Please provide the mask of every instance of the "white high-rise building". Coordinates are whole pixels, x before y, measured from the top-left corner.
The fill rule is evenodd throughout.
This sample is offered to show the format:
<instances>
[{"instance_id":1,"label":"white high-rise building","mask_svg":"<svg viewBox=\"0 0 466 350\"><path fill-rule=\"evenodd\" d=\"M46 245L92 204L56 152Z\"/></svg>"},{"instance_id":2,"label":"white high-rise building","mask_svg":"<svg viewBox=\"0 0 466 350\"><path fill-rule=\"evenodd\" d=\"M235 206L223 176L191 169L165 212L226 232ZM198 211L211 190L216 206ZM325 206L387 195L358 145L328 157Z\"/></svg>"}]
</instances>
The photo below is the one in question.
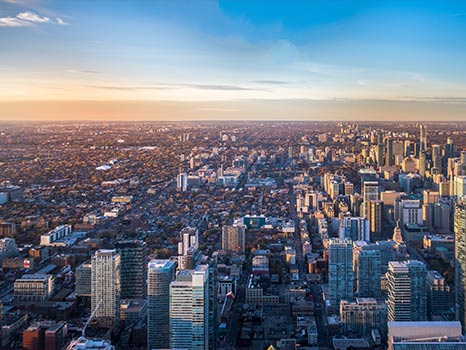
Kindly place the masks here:
<instances>
[{"instance_id":1,"label":"white high-rise building","mask_svg":"<svg viewBox=\"0 0 466 350\"><path fill-rule=\"evenodd\" d=\"M188 178L187 173L179 173L177 177L177 188L178 190L183 192L187 191L188 187Z\"/></svg>"},{"instance_id":2,"label":"white high-rise building","mask_svg":"<svg viewBox=\"0 0 466 350\"><path fill-rule=\"evenodd\" d=\"M106 327L112 327L119 323L120 315L120 256L115 249L110 250L106 249L101 249L94 253L91 260L92 268L92 272L91 277L92 281L91 292L91 303L92 311L95 312L95 317L99 324Z\"/></svg>"},{"instance_id":3,"label":"white high-rise building","mask_svg":"<svg viewBox=\"0 0 466 350\"><path fill-rule=\"evenodd\" d=\"M199 239L198 234L198 230L194 228L189 227L185 227L180 233L180 241L178 244L178 253L179 257L178 266L179 269L193 269L195 264L196 259L198 254L198 245Z\"/></svg>"},{"instance_id":4,"label":"white high-rise building","mask_svg":"<svg viewBox=\"0 0 466 350\"><path fill-rule=\"evenodd\" d=\"M174 280L175 272L175 262L168 260L151 260L148 265L148 273L147 290L148 306L147 319L148 317L147 336L148 349L164 349L169 348L169 309L170 311L169 299L170 283Z\"/></svg>"},{"instance_id":5,"label":"white high-rise building","mask_svg":"<svg viewBox=\"0 0 466 350\"><path fill-rule=\"evenodd\" d=\"M461 197L466 195L466 176L455 176L454 181L454 195L458 197Z\"/></svg>"},{"instance_id":6,"label":"white high-rise building","mask_svg":"<svg viewBox=\"0 0 466 350\"><path fill-rule=\"evenodd\" d=\"M426 270L425 264L420 261L413 260L407 261L393 261L389 262L387 275L388 283L388 321L425 321L427 317Z\"/></svg>"},{"instance_id":7,"label":"white high-rise building","mask_svg":"<svg viewBox=\"0 0 466 350\"><path fill-rule=\"evenodd\" d=\"M208 325L209 315L208 302L209 298L208 291L208 265L199 265L193 270L181 270L177 273L175 281L171 282L170 287L170 348L177 349L208 350Z\"/></svg>"}]
</instances>

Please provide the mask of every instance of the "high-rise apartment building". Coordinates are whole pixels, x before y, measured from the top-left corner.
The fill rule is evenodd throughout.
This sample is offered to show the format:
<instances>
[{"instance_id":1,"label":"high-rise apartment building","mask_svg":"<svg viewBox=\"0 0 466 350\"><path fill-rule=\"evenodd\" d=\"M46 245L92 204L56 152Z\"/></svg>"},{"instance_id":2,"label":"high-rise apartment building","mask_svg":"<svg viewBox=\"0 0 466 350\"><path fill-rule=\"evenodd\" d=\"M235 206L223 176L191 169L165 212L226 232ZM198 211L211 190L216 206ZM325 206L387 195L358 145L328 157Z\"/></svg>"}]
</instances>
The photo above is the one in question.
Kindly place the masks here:
<instances>
[{"instance_id":1,"label":"high-rise apartment building","mask_svg":"<svg viewBox=\"0 0 466 350\"><path fill-rule=\"evenodd\" d=\"M198 249L198 241L199 243L198 233L197 229L189 227L185 227L180 233L180 241L178 244L178 253L179 257L178 266L179 269L193 269L195 265L195 261L199 252Z\"/></svg>"},{"instance_id":2,"label":"high-rise apartment building","mask_svg":"<svg viewBox=\"0 0 466 350\"><path fill-rule=\"evenodd\" d=\"M328 251L329 267L329 289L330 301L333 306L338 306L341 300L344 299L349 301L353 301L353 283L354 279L353 270L353 249L351 240L346 240L332 239L329 243Z\"/></svg>"},{"instance_id":3,"label":"high-rise apartment building","mask_svg":"<svg viewBox=\"0 0 466 350\"><path fill-rule=\"evenodd\" d=\"M91 302L92 311L99 325L107 327L113 327L118 324L120 316L120 256L115 249L110 250L106 249L102 249L95 252L91 259L92 269Z\"/></svg>"},{"instance_id":4,"label":"high-rise apartment building","mask_svg":"<svg viewBox=\"0 0 466 350\"><path fill-rule=\"evenodd\" d=\"M232 225L226 225L222 227L222 250L233 251L238 253L243 255L245 248L245 238L246 226L243 224L236 224Z\"/></svg>"},{"instance_id":5,"label":"high-rise apartment building","mask_svg":"<svg viewBox=\"0 0 466 350\"><path fill-rule=\"evenodd\" d=\"M179 270L175 279L170 285L170 310L169 317L170 330L169 334L170 338L170 348L179 349L206 350L209 348L208 340L209 318L208 302L209 298L208 291L208 265L199 265L193 270Z\"/></svg>"},{"instance_id":6,"label":"high-rise apartment building","mask_svg":"<svg viewBox=\"0 0 466 350\"><path fill-rule=\"evenodd\" d=\"M424 125L420 125L420 152L426 151L427 149L427 133L426 126Z\"/></svg>"},{"instance_id":7,"label":"high-rise apartment building","mask_svg":"<svg viewBox=\"0 0 466 350\"><path fill-rule=\"evenodd\" d=\"M456 290L455 297L455 306L456 320L461 322L463 329L466 329L466 315L465 311L466 307L466 299L465 295L466 285L466 197L459 198L455 206L454 217L455 252L455 286Z\"/></svg>"},{"instance_id":8,"label":"high-rise apartment building","mask_svg":"<svg viewBox=\"0 0 466 350\"><path fill-rule=\"evenodd\" d=\"M362 250L358 252L357 273L357 293L358 297L371 298L380 298L381 294L381 287L380 283L381 279L381 256L379 250Z\"/></svg>"},{"instance_id":9,"label":"high-rise apartment building","mask_svg":"<svg viewBox=\"0 0 466 350\"><path fill-rule=\"evenodd\" d=\"M148 349L165 349L170 347L169 331L170 289L170 283L174 280L176 267L174 262L169 260L151 260L148 264L147 295L148 304L147 319L147 337Z\"/></svg>"},{"instance_id":10,"label":"high-rise apartment building","mask_svg":"<svg viewBox=\"0 0 466 350\"><path fill-rule=\"evenodd\" d=\"M426 277L426 267L424 263L416 260L408 261L393 261L389 262L387 275L388 283L388 321L422 321L426 320L427 314Z\"/></svg>"},{"instance_id":11,"label":"high-rise apartment building","mask_svg":"<svg viewBox=\"0 0 466 350\"><path fill-rule=\"evenodd\" d=\"M146 243L140 240L124 240L116 243L116 248L120 255L120 272L121 294L121 299L145 299L146 295L147 263Z\"/></svg>"}]
</instances>

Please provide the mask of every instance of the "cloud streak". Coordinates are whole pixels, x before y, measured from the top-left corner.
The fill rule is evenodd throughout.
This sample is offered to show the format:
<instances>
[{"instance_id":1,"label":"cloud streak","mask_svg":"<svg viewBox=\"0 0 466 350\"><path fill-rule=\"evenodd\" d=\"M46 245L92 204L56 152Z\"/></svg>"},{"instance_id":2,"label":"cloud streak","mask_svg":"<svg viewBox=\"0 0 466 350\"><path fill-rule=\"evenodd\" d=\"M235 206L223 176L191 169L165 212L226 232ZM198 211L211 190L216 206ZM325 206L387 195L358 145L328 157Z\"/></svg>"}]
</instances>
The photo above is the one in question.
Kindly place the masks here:
<instances>
[{"instance_id":1,"label":"cloud streak","mask_svg":"<svg viewBox=\"0 0 466 350\"><path fill-rule=\"evenodd\" d=\"M55 17L55 21L48 17L39 15L39 14L29 11L19 12L15 17L8 16L4 17L0 17L0 27L30 27L30 26L46 24L51 23L64 26L69 24L59 17Z\"/></svg>"},{"instance_id":2,"label":"cloud streak","mask_svg":"<svg viewBox=\"0 0 466 350\"><path fill-rule=\"evenodd\" d=\"M253 88L234 85L213 84L179 83L161 83L153 85L107 85L87 85L87 87L95 88L99 89L135 91L140 90L163 90L177 88L191 88L201 90L231 91L263 91L263 89L259 89Z\"/></svg>"}]
</instances>

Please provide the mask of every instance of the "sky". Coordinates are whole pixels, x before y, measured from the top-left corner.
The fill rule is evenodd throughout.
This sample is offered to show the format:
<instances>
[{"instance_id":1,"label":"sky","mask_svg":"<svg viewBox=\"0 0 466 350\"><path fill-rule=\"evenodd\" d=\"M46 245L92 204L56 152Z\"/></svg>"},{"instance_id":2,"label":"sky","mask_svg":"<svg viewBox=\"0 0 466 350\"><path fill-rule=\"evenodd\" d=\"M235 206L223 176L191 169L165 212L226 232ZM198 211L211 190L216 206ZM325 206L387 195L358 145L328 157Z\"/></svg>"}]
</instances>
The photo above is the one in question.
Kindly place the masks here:
<instances>
[{"instance_id":1,"label":"sky","mask_svg":"<svg viewBox=\"0 0 466 350\"><path fill-rule=\"evenodd\" d=\"M194 119L371 120L466 120L466 1L366 1L332 0L314 1L234 0L214 1L140 0L136 1L116 0L0 0L0 120L185 120Z\"/></svg>"}]
</instances>

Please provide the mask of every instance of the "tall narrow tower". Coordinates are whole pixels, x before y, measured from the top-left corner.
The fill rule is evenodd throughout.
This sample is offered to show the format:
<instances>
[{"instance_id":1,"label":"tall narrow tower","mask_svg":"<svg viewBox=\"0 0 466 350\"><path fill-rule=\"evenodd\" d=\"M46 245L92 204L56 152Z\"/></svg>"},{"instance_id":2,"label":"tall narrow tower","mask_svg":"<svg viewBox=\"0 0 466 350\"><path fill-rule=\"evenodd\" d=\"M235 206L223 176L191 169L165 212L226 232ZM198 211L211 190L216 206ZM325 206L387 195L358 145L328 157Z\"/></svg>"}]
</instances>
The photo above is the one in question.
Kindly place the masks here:
<instances>
[{"instance_id":1,"label":"tall narrow tower","mask_svg":"<svg viewBox=\"0 0 466 350\"><path fill-rule=\"evenodd\" d=\"M175 272L175 262L168 260L151 260L148 264L148 270L147 293L148 304L147 319L148 323L147 328L147 337L148 349L164 349L170 347L169 338L169 297L170 283L174 280Z\"/></svg>"},{"instance_id":2,"label":"tall narrow tower","mask_svg":"<svg viewBox=\"0 0 466 350\"><path fill-rule=\"evenodd\" d=\"M455 307L456 319L462 323L463 329L466 329L466 312L465 314L466 304L465 294L466 286L466 197L459 198L455 206L454 217L455 254L455 285L456 289L455 298Z\"/></svg>"},{"instance_id":3,"label":"tall narrow tower","mask_svg":"<svg viewBox=\"0 0 466 350\"><path fill-rule=\"evenodd\" d=\"M170 330L169 334L170 338L170 348L183 349L204 350L208 349L209 312L208 305L209 296L208 293L208 265L198 265L195 270L182 270L178 271L176 278L170 285Z\"/></svg>"},{"instance_id":4,"label":"tall narrow tower","mask_svg":"<svg viewBox=\"0 0 466 350\"><path fill-rule=\"evenodd\" d=\"M120 255L114 250L101 249L94 253L91 261L92 267L91 280L92 284L91 289L91 303L92 311L95 312L95 317L99 325L110 328L114 327L118 324L120 317Z\"/></svg>"}]
</instances>

